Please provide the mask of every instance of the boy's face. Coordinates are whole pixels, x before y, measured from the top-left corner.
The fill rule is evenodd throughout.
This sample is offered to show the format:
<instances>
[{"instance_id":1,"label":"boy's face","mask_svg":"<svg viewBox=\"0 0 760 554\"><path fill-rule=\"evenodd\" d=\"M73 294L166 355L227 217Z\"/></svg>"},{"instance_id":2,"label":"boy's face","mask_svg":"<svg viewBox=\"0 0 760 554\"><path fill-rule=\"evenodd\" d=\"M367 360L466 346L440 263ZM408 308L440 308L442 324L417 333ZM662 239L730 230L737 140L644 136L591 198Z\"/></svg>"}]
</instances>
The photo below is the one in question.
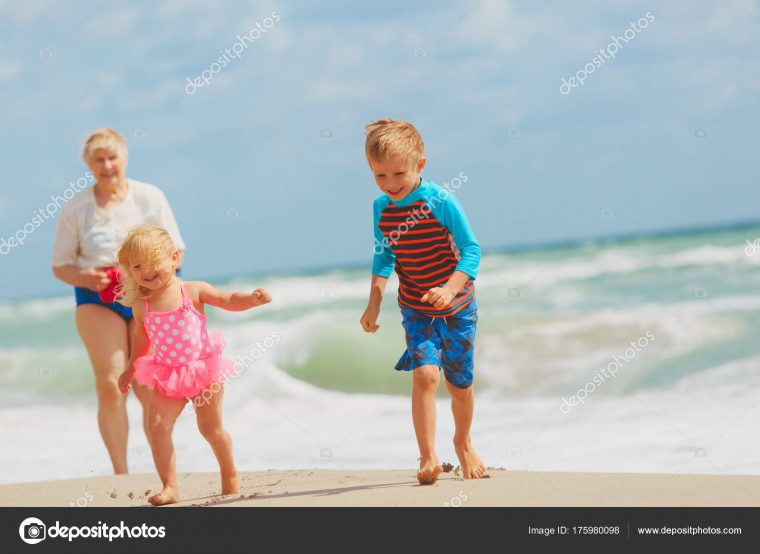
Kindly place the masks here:
<instances>
[{"instance_id":1,"label":"boy's face","mask_svg":"<svg viewBox=\"0 0 760 554\"><path fill-rule=\"evenodd\" d=\"M426 158L421 155L417 161L398 155L394 155L382 161L371 160L369 164L371 168L376 182L381 191L389 196L394 201L402 199L415 189L419 182L422 171L426 163Z\"/></svg>"}]
</instances>

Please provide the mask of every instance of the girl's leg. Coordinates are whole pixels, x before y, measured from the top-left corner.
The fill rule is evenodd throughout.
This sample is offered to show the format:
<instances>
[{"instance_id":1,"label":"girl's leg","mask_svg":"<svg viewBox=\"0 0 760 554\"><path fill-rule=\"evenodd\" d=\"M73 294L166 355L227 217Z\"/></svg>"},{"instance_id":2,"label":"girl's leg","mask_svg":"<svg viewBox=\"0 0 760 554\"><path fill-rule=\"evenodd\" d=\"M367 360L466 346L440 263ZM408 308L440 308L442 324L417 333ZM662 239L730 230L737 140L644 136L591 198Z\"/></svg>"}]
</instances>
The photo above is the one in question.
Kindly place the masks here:
<instances>
[{"instance_id":1,"label":"girl's leg","mask_svg":"<svg viewBox=\"0 0 760 554\"><path fill-rule=\"evenodd\" d=\"M156 392L151 396L148 419L149 440L151 447L156 468L163 485L163 489L160 493L149 498L149 502L154 505L161 505L177 502L179 498L176 474L175 454L172 439L173 426L185 406L186 400L166 397Z\"/></svg>"},{"instance_id":2,"label":"girl's leg","mask_svg":"<svg viewBox=\"0 0 760 554\"><path fill-rule=\"evenodd\" d=\"M134 381L132 388L136 396L142 405L143 411L143 429L148 440L150 440L148 429L148 422L149 404L152 392L149 388ZM131 319L128 325L128 335L130 339L127 359L128 361L131 351L131 338L134 332L135 320Z\"/></svg>"},{"instance_id":3,"label":"girl's leg","mask_svg":"<svg viewBox=\"0 0 760 554\"><path fill-rule=\"evenodd\" d=\"M128 424L125 397L118 389L118 378L125 369L128 362L129 344L129 328L124 319L109 309L95 304L88 304L77 307L75 316L77 329L87 350L94 374L98 401L98 422L101 435L109 454L115 474L127 474L127 446Z\"/></svg>"},{"instance_id":4,"label":"girl's leg","mask_svg":"<svg viewBox=\"0 0 760 554\"><path fill-rule=\"evenodd\" d=\"M224 390L222 385L210 387L202 396L197 397L195 408L198 428L203 437L209 442L220 466L221 480L221 493L225 495L239 492L238 472L235 466L233 456L231 435L223 428L222 417L222 405Z\"/></svg>"},{"instance_id":5,"label":"girl's leg","mask_svg":"<svg viewBox=\"0 0 760 554\"><path fill-rule=\"evenodd\" d=\"M435 453L436 410L435 397L440 378L438 367L433 365L422 365L413 370L412 411L413 422L420 453L420 467L417 477L420 484L431 484L435 482L442 470Z\"/></svg>"}]
</instances>

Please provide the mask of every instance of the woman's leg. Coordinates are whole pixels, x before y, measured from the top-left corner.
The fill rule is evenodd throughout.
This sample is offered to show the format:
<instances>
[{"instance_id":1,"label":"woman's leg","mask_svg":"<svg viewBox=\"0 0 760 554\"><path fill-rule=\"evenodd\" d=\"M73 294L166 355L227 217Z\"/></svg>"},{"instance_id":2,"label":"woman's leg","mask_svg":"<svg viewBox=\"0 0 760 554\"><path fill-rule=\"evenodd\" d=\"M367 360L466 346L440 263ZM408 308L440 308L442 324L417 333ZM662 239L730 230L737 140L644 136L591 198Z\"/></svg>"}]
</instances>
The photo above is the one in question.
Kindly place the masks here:
<instances>
[{"instance_id":1,"label":"woman's leg","mask_svg":"<svg viewBox=\"0 0 760 554\"><path fill-rule=\"evenodd\" d=\"M154 505L162 505L177 502L179 497L176 475L176 464L172 436L174 425L185 405L186 400L169 398L155 392L151 397L149 406L148 423L149 440L151 447L156 468L163 485L162 491L158 494L152 496L147 500Z\"/></svg>"},{"instance_id":2,"label":"woman's leg","mask_svg":"<svg viewBox=\"0 0 760 554\"><path fill-rule=\"evenodd\" d=\"M118 389L118 377L125 369L128 362L129 343L128 324L123 318L107 308L93 304L86 304L76 308L76 327L87 350L94 373L98 402L98 421L100 432L110 457L115 474L127 473L127 446L128 424L125 397Z\"/></svg>"},{"instance_id":3,"label":"woman's leg","mask_svg":"<svg viewBox=\"0 0 760 554\"><path fill-rule=\"evenodd\" d=\"M232 448L232 442L230 434L224 429L222 421L222 403L224 391L223 386L213 386L202 395L202 402L196 402L196 416L198 428L203 437L209 442L220 466L221 480L221 491L223 495L239 492L238 473L234 463Z\"/></svg>"}]
</instances>

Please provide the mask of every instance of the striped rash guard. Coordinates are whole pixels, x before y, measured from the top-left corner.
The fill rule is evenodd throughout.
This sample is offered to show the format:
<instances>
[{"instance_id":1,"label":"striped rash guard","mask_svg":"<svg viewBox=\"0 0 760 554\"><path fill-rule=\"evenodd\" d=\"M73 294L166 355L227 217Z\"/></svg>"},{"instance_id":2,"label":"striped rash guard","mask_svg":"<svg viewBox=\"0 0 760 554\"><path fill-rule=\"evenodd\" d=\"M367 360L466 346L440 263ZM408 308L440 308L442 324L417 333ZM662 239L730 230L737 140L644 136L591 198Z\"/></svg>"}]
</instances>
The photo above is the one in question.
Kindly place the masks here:
<instances>
[{"instance_id":1,"label":"striped rash guard","mask_svg":"<svg viewBox=\"0 0 760 554\"><path fill-rule=\"evenodd\" d=\"M474 284L481 256L480 246L459 203L451 193L432 182L422 179L418 187L401 200L394 202L384 193L374 201L374 229L375 243L372 273L387 278L395 267L399 280L398 301L400 306L409 307L419 311L430 317L444 317L454 315L471 303L474 297ZM420 298L432 288L444 286L456 269L469 275L470 279L449 305L439 310Z\"/></svg>"}]
</instances>

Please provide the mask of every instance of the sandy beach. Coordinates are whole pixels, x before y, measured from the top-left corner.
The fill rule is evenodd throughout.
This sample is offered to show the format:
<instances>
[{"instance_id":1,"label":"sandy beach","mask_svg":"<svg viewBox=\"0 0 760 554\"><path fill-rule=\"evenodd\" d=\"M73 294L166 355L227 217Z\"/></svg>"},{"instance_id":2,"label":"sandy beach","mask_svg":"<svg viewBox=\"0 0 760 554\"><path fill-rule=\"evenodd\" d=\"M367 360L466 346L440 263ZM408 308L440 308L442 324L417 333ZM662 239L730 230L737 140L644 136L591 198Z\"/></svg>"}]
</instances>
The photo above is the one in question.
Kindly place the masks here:
<instances>
[{"instance_id":1,"label":"sandy beach","mask_svg":"<svg viewBox=\"0 0 760 554\"><path fill-rule=\"evenodd\" d=\"M178 475L183 500L174 506L266 507L287 506L427 506L431 507L527 506L760 506L760 476L536 472L489 469L490 478L478 481L464 480L446 472L434 486L419 487L411 470L310 470L243 472L241 495L219 496L218 474L210 473L186 473ZM127 475L5 485L0 486L0 506L30 506L65 507L69 506L112 507L148 506L147 495L157 492L160 483L156 475L149 474Z\"/></svg>"}]
</instances>

